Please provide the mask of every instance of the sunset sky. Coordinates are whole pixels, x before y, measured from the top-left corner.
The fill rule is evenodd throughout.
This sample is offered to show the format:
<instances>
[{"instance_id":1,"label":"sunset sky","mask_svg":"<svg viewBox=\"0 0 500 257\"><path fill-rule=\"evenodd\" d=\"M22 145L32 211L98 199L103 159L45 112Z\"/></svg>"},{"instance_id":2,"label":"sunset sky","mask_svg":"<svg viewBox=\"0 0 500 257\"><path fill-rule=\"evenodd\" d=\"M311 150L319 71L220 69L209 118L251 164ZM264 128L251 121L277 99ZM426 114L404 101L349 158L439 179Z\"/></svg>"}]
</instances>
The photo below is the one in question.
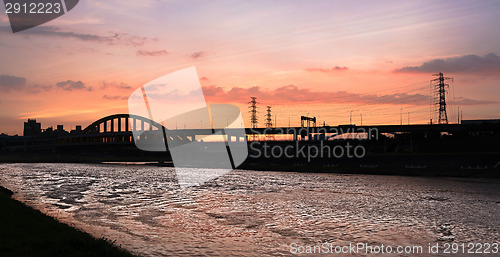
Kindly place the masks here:
<instances>
[{"instance_id":1,"label":"sunset sky","mask_svg":"<svg viewBox=\"0 0 500 257\"><path fill-rule=\"evenodd\" d=\"M247 103L252 95L257 97L262 126L267 105L272 106L279 126L300 125L300 115L317 116L320 121L330 125L348 124L351 111L353 122L359 125L362 113L363 124L399 124L402 112L405 125L410 114L411 123L427 123L436 116L430 108L429 83L434 73L443 72L451 78L448 116L451 122L457 122L457 107L463 110L463 119L500 118L500 1L225 1L190 1L82 0L74 9L57 19L35 28L13 34L4 7L0 8L0 133L22 134L23 122L30 117L41 121L43 128L63 123L66 129L73 129L75 125L85 126L102 117L117 113L127 113L127 99L134 90L152 80L181 69L195 65L208 102L234 103L241 108L245 121L249 123Z\"/></svg>"}]
</instances>

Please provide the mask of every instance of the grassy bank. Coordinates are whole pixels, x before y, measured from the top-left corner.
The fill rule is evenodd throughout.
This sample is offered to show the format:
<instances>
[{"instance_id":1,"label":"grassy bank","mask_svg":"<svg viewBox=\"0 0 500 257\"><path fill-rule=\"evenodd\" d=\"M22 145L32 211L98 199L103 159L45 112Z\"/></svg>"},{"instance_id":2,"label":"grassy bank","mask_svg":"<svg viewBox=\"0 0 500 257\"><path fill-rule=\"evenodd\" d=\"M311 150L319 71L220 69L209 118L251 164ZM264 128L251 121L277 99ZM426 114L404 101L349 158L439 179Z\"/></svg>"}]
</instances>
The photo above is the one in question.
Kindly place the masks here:
<instances>
[{"instance_id":1,"label":"grassy bank","mask_svg":"<svg viewBox=\"0 0 500 257\"><path fill-rule=\"evenodd\" d=\"M114 245L109 240L103 239L97 239L88 234L67 225L59 222L53 218L45 215L39 211L31 208L15 200L10 198L11 194L7 189L0 187L0 256L12 257L19 256L53 257L60 256L83 256L135 256Z\"/></svg>"}]
</instances>

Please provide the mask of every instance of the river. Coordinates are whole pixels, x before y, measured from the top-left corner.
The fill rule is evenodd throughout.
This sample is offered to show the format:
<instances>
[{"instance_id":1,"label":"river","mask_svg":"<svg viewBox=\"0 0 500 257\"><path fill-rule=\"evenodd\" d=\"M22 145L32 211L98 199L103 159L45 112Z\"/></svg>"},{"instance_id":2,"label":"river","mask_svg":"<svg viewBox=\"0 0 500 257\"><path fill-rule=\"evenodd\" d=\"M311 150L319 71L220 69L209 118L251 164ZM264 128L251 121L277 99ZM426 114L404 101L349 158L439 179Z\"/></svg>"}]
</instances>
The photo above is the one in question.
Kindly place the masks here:
<instances>
[{"instance_id":1,"label":"river","mask_svg":"<svg viewBox=\"0 0 500 257\"><path fill-rule=\"evenodd\" d=\"M184 188L179 187L174 168L142 165L82 164L0 164L0 184L15 192L15 198L27 204L95 236L109 238L126 249L142 256L289 256L317 245L342 246L361 243L371 246L423 246L425 256L429 245L452 243L498 243L500 223L500 180L492 179L416 177L261 171L235 170L201 185ZM414 256L415 254L393 253L379 256ZM451 256L441 252L432 256ZM325 256L317 252L307 256ZM345 255L368 256L369 254L350 254Z\"/></svg>"}]
</instances>

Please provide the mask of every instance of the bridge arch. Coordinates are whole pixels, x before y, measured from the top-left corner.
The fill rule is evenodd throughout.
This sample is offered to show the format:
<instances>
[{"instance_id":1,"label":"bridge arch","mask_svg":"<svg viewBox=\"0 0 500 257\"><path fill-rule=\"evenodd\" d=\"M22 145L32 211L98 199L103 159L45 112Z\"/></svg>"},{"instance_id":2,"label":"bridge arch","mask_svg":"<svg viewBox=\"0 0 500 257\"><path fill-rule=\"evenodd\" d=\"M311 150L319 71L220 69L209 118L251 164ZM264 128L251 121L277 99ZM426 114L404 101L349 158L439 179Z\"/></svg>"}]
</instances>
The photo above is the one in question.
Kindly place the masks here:
<instances>
[{"instance_id":1,"label":"bridge arch","mask_svg":"<svg viewBox=\"0 0 500 257\"><path fill-rule=\"evenodd\" d=\"M128 132L137 131L158 130L162 130L163 126L161 124L149 119L141 116L128 114L116 114L107 116L100 119L87 126L83 131L82 129L82 134L90 134L112 132ZM114 126L116 121L116 127Z\"/></svg>"}]
</instances>

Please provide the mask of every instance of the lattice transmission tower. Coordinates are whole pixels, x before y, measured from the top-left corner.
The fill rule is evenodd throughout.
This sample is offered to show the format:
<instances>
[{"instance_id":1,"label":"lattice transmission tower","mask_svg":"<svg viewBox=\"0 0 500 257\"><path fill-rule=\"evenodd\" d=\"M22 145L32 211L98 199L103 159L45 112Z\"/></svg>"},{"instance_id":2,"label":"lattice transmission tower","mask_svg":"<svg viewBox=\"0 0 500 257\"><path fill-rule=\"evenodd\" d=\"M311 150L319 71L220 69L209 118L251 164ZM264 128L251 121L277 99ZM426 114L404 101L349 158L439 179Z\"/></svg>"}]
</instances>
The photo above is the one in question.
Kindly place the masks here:
<instances>
[{"instance_id":1,"label":"lattice transmission tower","mask_svg":"<svg viewBox=\"0 0 500 257\"><path fill-rule=\"evenodd\" d=\"M265 126L266 124L266 128L272 128L273 126L272 115L271 106L265 106L267 107L266 119L265 119L266 121ZM266 134L266 140L273 140L275 139L274 135L270 134Z\"/></svg>"},{"instance_id":2,"label":"lattice transmission tower","mask_svg":"<svg viewBox=\"0 0 500 257\"><path fill-rule=\"evenodd\" d=\"M271 128L273 127L272 114L271 108L272 108L271 106L267 106L266 122L265 124L267 128Z\"/></svg>"},{"instance_id":3,"label":"lattice transmission tower","mask_svg":"<svg viewBox=\"0 0 500 257\"><path fill-rule=\"evenodd\" d=\"M450 80L453 81L453 78L448 77L444 77L444 74L441 72L437 74L433 74L433 76L437 76L439 77L430 81L432 86L434 86L434 90L436 100L435 104L439 106L438 112L439 112L438 124L448 124L448 120L446 106L446 92L449 87L449 85L445 83L446 80Z\"/></svg>"},{"instance_id":4,"label":"lattice transmission tower","mask_svg":"<svg viewBox=\"0 0 500 257\"><path fill-rule=\"evenodd\" d=\"M251 128L257 128L258 123L258 119L257 114L258 113L257 108L257 104L256 97L251 97L252 100L249 102L247 102L251 105L249 106L250 110L251 116L250 118Z\"/></svg>"}]
</instances>

